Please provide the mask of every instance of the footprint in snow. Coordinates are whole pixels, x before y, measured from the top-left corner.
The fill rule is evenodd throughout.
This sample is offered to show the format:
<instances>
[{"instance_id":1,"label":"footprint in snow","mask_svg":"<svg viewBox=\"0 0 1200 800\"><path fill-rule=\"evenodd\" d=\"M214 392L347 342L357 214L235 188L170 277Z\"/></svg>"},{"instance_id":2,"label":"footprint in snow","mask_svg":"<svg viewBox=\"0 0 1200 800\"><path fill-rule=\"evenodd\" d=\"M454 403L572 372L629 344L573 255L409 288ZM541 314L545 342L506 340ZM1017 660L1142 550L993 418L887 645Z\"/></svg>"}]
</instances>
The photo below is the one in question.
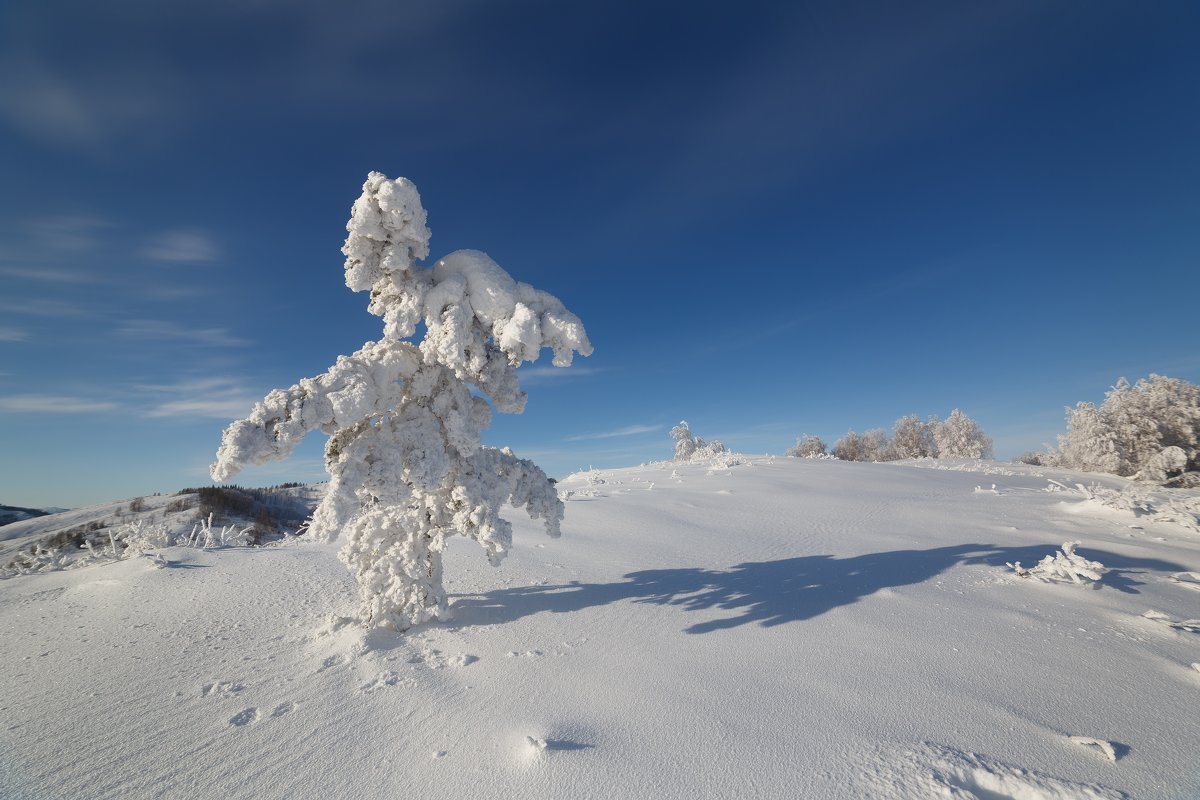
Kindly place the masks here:
<instances>
[{"instance_id":1,"label":"footprint in snow","mask_svg":"<svg viewBox=\"0 0 1200 800\"><path fill-rule=\"evenodd\" d=\"M549 751L571 751L589 749L593 747L593 745L582 743L564 739L554 739L526 736L525 741L526 745L535 753L543 753Z\"/></svg>"},{"instance_id":2,"label":"footprint in snow","mask_svg":"<svg viewBox=\"0 0 1200 800\"><path fill-rule=\"evenodd\" d=\"M294 711L296 707L296 703L292 701L286 701L276 706L272 712L271 717L276 718L281 717Z\"/></svg>"},{"instance_id":3,"label":"footprint in snow","mask_svg":"<svg viewBox=\"0 0 1200 800\"><path fill-rule=\"evenodd\" d=\"M260 717L259 709L251 707L243 710L239 712L229 719L229 725L232 727L242 727L257 722Z\"/></svg>"},{"instance_id":4,"label":"footprint in snow","mask_svg":"<svg viewBox=\"0 0 1200 800\"><path fill-rule=\"evenodd\" d=\"M315 672L321 673L330 669L349 663L350 660L349 656L341 655L332 655L323 660L322 664Z\"/></svg>"},{"instance_id":5,"label":"footprint in snow","mask_svg":"<svg viewBox=\"0 0 1200 800\"><path fill-rule=\"evenodd\" d=\"M239 693L246 688L243 684L230 681L224 682L215 682L203 685L200 692L202 697L228 697Z\"/></svg>"}]
</instances>

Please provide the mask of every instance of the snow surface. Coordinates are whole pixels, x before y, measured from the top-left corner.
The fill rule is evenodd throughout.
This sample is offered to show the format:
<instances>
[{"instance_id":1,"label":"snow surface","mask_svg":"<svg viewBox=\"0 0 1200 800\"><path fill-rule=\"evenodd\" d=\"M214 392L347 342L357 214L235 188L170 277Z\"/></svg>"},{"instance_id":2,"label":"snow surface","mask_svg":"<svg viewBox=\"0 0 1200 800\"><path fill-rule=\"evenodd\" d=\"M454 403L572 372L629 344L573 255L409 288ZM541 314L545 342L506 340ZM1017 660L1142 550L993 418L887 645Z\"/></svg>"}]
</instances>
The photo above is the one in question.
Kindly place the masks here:
<instances>
[{"instance_id":1,"label":"snow surface","mask_svg":"<svg viewBox=\"0 0 1200 800\"><path fill-rule=\"evenodd\" d=\"M574 475L558 484L568 506L561 539L547 540L537 523L514 517L514 551L495 569L466 540L450 540L445 572L454 620L401 633L365 632L345 622L357 603L357 586L331 545L292 540L261 548L163 550L172 567L154 570L144 558L0 581L0 663L6 691L0 699L0 798L450 798L749 798L1196 798L1200 792L1200 634L1185 624L1200 619L1200 534L1184 525L1099 506L1073 485L1096 476L994 464L871 464L763 457L655 465ZM1035 563L1067 541L1108 569L1093 585L1056 584L1019 578L1005 562Z\"/></svg>"}]
</instances>

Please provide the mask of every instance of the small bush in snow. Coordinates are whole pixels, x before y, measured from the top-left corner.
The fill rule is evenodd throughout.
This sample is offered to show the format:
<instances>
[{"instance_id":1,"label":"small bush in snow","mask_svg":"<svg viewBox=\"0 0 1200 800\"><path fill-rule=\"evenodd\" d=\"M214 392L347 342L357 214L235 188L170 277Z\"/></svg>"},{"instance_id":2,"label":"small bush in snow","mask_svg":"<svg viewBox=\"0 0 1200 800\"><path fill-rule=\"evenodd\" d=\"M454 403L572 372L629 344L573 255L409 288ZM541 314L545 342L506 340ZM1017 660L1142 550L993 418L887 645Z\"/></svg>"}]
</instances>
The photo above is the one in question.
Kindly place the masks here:
<instances>
[{"instance_id":1,"label":"small bush in snow","mask_svg":"<svg viewBox=\"0 0 1200 800\"><path fill-rule=\"evenodd\" d=\"M1081 542L1064 542L1061 550L1053 555L1047 555L1036 565L1030 569L1023 568L1020 562L1005 563L1021 577L1033 577L1049 582L1064 582L1069 581L1076 584L1098 581L1106 570L1102 564L1087 559L1076 553L1075 549Z\"/></svg>"},{"instance_id":2,"label":"small bush in snow","mask_svg":"<svg viewBox=\"0 0 1200 800\"><path fill-rule=\"evenodd\" d=\"M716 440L709 442L692 434L686 421L682 421L670 430L670 437L675 440L674 461L683 461L710 458L726 453L726 448L721 442Z\"/></svg>"},{"instance_id":3,"label":"small bush in snow","mask_svg":"<svg viewBox=\"0 0 1200 800\"><path fill-rule=\"evenodd\" d=\"M506 502L523 508L557 537L564 507L547 475L531 462L481 444L481 432L491 421L491 403L502 413L521 413L527 400L518 383L516 366L536 359L543 347L553 348L555 366L568 367L575 352L588 356L592 349L581 322L553 296L515 280L482 251L455 251L426 269L416 262L428 256L429 231L419 195L413 183L371 172L353 208L345 244L345 281L350 290L371 292L368 311L383 318L384 337L339 360L327 372L266 396L247 418L233 423L225 432L211 475L225 481L244 466L287 457L306 434L317 427L330 436L325 453L331 486L308 526L312 536L329 539L345 535L340 557L355 573L362 595L361 617L366 624L401 629L443 615L447 605L442 580L442 553L448 536L459 534L479 541L493 564L499 564L511 545L511 525L498 514ZM420 325L425 333L418 345L408 342Z\"/></svg>"}]
</instances>

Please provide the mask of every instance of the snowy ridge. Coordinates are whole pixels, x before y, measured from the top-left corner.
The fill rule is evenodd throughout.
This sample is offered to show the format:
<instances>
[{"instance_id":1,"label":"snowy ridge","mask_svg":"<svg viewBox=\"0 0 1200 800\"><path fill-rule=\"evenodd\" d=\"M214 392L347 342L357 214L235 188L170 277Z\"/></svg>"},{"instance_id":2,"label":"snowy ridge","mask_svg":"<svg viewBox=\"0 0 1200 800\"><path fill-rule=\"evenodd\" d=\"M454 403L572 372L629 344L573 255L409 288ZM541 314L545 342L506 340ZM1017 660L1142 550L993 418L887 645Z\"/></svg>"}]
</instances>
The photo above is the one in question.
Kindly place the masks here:
<instances>
[{"instance_id":1,"label":"snowy ridge","mask_svg":"<svg viewBox=\"0 0 1200 800\"><path fill-rule=\"evenodd\" d=\"M465 539L450 540L445 554L450 620L399 633L365 631L350 622L358 589L331 546L292 539L263 547L208 550L166 548L170 568L154 569L141 559L0 581L0 657L6 685L22 688L0 699L0 796L14 799L166 796L385 798L695 797L1172 799L1200 796L1199 635L1189 624L1200 618L1200 536L1180 524L1096 509L1078 490L1046 491L1049 479L1070 487L1087 479L1079 473L989 474L996 492L978 493L979 473L883 464L743 456L725 463L667 463L575 474L557 484L567 508L561 539L546 539L535 521L514 520L514 547L505 563L491 568ZM1088 584L1031 582L1004 565L1037 560L1071 542L1106 569Z\"/></svg>"},{"instance_id":2,"label":"snowy ridge","mask_svg":"<svg viewBox=\"0 0 1200 800\"><path fill-rule=\"evenodd\" d=\"M45 515L0 527L0 579L25 572L72 568L124 556L133 538L172 541L195 540L201 529L215 522L217 534L224 528L241 531L254 530L253 541L268 541L297 531L324 494L326 487L294 485L267 489L243 489L239 487L207 487L180 491L174 494L131 498Z\"/></svg>"}]
</instances>

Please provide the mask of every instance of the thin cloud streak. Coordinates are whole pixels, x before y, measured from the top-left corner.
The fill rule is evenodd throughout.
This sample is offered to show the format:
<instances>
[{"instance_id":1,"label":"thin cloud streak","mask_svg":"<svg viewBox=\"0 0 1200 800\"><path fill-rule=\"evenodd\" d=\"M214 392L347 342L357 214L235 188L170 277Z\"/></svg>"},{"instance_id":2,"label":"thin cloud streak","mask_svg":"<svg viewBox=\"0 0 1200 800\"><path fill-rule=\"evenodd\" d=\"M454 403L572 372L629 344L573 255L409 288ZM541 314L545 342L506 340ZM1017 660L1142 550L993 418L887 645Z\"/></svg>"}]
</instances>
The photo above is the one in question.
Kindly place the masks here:
<instances>
[{"instance_id":1,"label":"thin cloud streak","mask_svg":"<svg viewBox=\"0 0 1200 800\"><path fill-rule=\"evenodd\" d=\"M0 397L0 411L15 413L41 413L62 414L89 413L114 410L117 406L109 402L98 402L83 398L48 395L26 394Z\"/></svg>"},{"instance_id":2,"label":"thin cloud streak","mask_svg":"<svg viewBox=\"0 0 1200 800\"><path fill-rule=\"evenodd\" d=\"M174 323L158 320L131 320L121 325L116 332L119 336L156 340L173 340L208 346L245 346L250 342L232 335L226 328L211 328L193 329Z\"/></svg>"},{"instance_id":3,"label":"thin cloud streak","mask_svg":"<svg viewBox=\"0 0 1200 800\"><path fill-rule=\"evenodd\" d=\"M82 318L95 316L94 312L75 305L55 300L33 299L15 302L0 303L0 312L18 315L53 318Z\"/></svg>"},{"instance_id":4,"label":"thin cloud streak","mask_svg":"<svg viewBox=\"0 0 1200 800\"><path fill-rule=\"evenodd\" d=\"M151 238L141 250L141 255L151 260L172 263L191 263L210 262L219 258L219 249L209 236L195 231L169 231Z\"/></svg>"},{"instance_id":5,"label":"thin cloud streak","mask_svg":"<svg viewBox=\"0 0 1200 800\"><path fill-rule=\"evenodd\" d=\"M0 327L0 342L20 342L29 339L29 332L11 327Z\"/></svg>"},{"instance_id":6,"label":"thin cloud streak","mask_svg":"<svg viewBox=\"0 0 1200 800\"><path fill-rule=\"evenodd\" d=\"M211 377L186 379L167 384L143 384L132 387L140 394L149 393L163 395L164 399L156 403L145 412L146 416L155 418L176 417L188 419L197 417L230 420L245 416L262 397L262 393L249 390L234 379L226 377Z\"/></svg>"},{"instance_id":7,"label":"thin cloud streak","mask_svg":"<svg viewBox=\"0 0 1200 800\"><path fill-rule=\"evenodd\" d=\"M523 385L590 376L605 371L604 368L573 365L569 367L560 367L546 366L525 368L518 371L518 377Z\"/></svg>"},{"instance_id":8,"label":"thin cloud streak","mask_svg":"<svg viewBox=\"0 0 1200 800\"><path fill-rule=\"evenodd\" d=\"M10 278L31 281L38 281L56 283L94 283L99 282L99 276L84 271L49 268L17 267L0 267L0 277Z\"/></svg>"},{"instance_id":9,"label":"thin cloud streak","mask_svg":"<svg viewBox=\"0 0 1200 800\"><path fill-rule=\"evenodd\" d=\"M200 399L168 401L153 408L146 415L155 418L169 417L196 418L196 417L231 420L243 417L252 409L257 399Z\"/></svg>"},{"instance_id":10,"label":"thin cloud streak","mask_svg":"<svg viewBox=\"0 0 1200 800\"><path fill-rule=\"evenodd\" d=\"M633 425L611 431L589 434L585 434L567 437L565 441L575 441L596 440L638 435L662 430L666 426L662 425Z\"/></svg>"}]
</instances>

